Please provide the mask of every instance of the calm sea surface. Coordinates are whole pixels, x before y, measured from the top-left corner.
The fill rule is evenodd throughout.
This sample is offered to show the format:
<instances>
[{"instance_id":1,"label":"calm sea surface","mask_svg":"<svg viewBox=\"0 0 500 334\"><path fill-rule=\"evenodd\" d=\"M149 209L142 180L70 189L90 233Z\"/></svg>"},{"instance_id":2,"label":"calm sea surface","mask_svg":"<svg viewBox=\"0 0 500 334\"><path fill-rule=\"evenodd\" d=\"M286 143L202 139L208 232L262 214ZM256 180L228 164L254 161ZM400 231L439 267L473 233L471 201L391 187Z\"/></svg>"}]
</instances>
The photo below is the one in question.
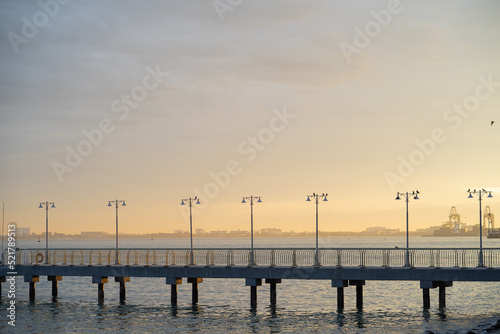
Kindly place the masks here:
<instances>
[{"instance_id":1,"label":"calm sea surface","mask_svg":"<svg viewBox=\"0 0 500 334\"><path fill-rule=\"evenodd\" d=\"M40 277L36 292L36 303L28 302L28 284L21 278L16 281L16 328L7 324L7 284L3 283L3 298L0 304L0 333L225 333L431 333L466 333L470 331L480 333L500 318L500 283L482 283L454 282L452 287L447 289L447 308L443 311L438 310L438 289L431 290L431 308L427 311L422 309L422 293L419 282L401 282L367 281L364 287L364 308L359 312L355 305L355 287L345 288L345 308L340 314L336 309L336 289L331 287L331 281L284 280L277 288L278 304L276 308L269 307L269 286L265 284L258 288L258 306L256 310L249 309L249 290L243 279L206 279L199 286L199 305L191 305L191 285L184 282L178 288L178 307L170 307L170 288L162 278L131 278L131 282L127 284L127 300L124 305L119 302L119 285L111 279L105 286L105 302L102 306L97 303L97 286L92 284L91 277L65 277L59 284L59 297L56 302L51 300L51 286L45 277ZM405 247L405 237L375 238L320 238L320 247ZM412 237L410 241L410 247L479 247L479 239L471 237L453 238L432 238ZM189 247L189 239L122 239L119 247L153 248ZM254 247L315 247L315 238L256 238ZM49 247L71 248L114 247L114 240L52 240ZM249 240L245 239L194 239L195 247L249 247ZM45 247L44 240L40 243L35 240L20 240L16 247L25 248ZM483 238L483 247L500 247L500 241Z\"/></svg>"}]
</instances>

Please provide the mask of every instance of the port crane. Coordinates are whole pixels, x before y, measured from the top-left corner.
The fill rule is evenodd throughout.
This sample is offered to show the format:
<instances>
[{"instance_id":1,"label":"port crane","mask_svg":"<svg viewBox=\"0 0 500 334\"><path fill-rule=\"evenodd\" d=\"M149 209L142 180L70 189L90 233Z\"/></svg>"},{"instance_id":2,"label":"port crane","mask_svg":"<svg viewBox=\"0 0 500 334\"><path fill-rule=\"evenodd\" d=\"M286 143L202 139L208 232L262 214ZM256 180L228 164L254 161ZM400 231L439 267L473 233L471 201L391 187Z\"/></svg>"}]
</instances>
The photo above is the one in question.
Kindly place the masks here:
<instances>
[{"instance_id":1,"label":"port crane","mask_svg":"<svg viewBox=\"0 0 500 334\"><path fill-rule=\"evenodd\" d=\"M488 231L490 231L494 229L495 228L494 223L494 215L491 211L489 206L486 206L485 211L483 217L483 227L486 227L486 223L487 225Z\"/></svg>"},{"instance_id":2,"label":"port crane","mask_svg":"<svg viewBox=\"0 0 500 334\"><path fill-rule=\"evenodd\" d=\"M460 233L460 230L462 226L460 214L458 214L455 206L452 206L449 216L449 221L444 223L443 225L449 229L452 230L453 228L454 233Z\"/></svg>"}]
</instances>

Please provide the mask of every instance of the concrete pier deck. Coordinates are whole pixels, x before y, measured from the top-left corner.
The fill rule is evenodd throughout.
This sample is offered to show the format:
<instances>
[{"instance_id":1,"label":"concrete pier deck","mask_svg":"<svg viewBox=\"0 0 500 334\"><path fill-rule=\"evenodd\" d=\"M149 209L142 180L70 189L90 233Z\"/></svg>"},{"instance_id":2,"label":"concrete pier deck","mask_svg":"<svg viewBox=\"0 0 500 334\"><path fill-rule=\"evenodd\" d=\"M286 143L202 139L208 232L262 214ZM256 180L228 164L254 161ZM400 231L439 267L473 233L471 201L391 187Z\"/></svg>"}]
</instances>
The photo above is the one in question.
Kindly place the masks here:
<instances>
[{"instance_id":1,"label":"concrete pier deck","mask_svg":"<svg viewBox=\"0 0 500 334\"><path fill-rule=\"evenodd\" d=\"M120 302L126 299L126 283L133 277L155 277L164 278L166 284L171 285L171 303L177 304L177 285L182 283L184 277L192 287L192 303L198 303L199 285L205 279L217 278L232 279L245 279L245 285L250 287L250 307L257 307L257 291L262 282L271 286L270 302L273 306L277 300L277 285L284 280L330 280L333 288L337 288L337 307L344 308L344 289L350 286L356 286L356 304L360 309L363 305L363 287L367 281L419 281L422 292L424 309L430 307L429 289L439 288L439 306L444 308L446 304L446 287L453 287L453 282L460 281L477 282L500 281L500 249L483 249L483 253L476 249L412 249L407 251L398 249L323 249L319 252L315 249L197 249L119 249L52 249L48 251L25 249L16 251L17 266L0 266L0 284L9 276L23 276L25 282L29 283L30 300L35 300L35 286L42 275L52 282L52 297L57 298L57 288L64 276L89 276L98 287L98 302L104 303L104 287L110 277L120 284ZM191 264L190 252L194 252L195 262ZM409 252L410 264L406 265L406 257ZM48 254L49 261L44 261L43 254ZM316 259L320 260L319 266Z\"/></svg>"}]
</instances>

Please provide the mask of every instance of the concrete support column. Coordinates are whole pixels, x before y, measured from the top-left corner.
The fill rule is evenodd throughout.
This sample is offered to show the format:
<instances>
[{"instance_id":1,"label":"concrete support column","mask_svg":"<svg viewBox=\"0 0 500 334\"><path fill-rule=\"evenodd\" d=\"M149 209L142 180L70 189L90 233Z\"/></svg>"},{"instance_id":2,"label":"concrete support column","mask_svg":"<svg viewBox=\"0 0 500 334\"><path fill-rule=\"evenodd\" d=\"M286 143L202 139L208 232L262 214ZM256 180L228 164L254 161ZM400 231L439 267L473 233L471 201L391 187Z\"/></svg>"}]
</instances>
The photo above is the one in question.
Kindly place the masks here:
<instances>
[{"instance_id":1,"label":"concrete support column","mask_svg":"<svg viewBox=\"0 0 500 334\"><path fill-rule=\"evenodd\" d=\"M193 304L197 304L198 302L198 283L203 283L203 278L188 278L188 283L191 283L192 285L192 302Z\"/></svg>"},{"instance_id":2,"label":"concrete support column","mask_svg":"<svg viewBox=\"0 0 500 334\"><path fill-rule=\"evenodd\" d=\"M337 308L340 310L344 309L344 304L345 306L344 299L344 288L342 287L337 287Z\"/></svg>"},{"instance_id":3,"label":"concrete support column","mask_svg":"<svg viewBox=\"0 0 500 334\"><path fill-rule=\"evenodd\" d=\"M430 308L430 289L433 289L437 287L437 282L431 281L420 281L420 287L422 288L423 294L423 307L426 308Z\"/></svg>"},{"instance_id":4,"label":"concrete support column","mask_svg":"<svg viewBox=\"0 0 500 334\"><path fill-rule=\"evenodd\" d=\"M29 298L30 302L34 302L35 300L36 291L35 286L35 282L29 282Z\"/></svg>"},{"instance_id":5,"label":"concrete support column","mask_svg":"<svg viewBox=\"0 0 500 334\"><path fill-rule=\"evenodd\" d=\"M349 283L347 280L332 280L332 287L337 287L337 308L341 311L344 307L344 288L349 286L348 282Z\"/></svg>"},{"instance_id":6,"label":"concrete support column","mask_svg":"<svg viewBox=\"0 0 500 334\"><path fill-rule=\"evenodd\" d=\"M446 307L446 287L451 287L454 283L451 281L420 281L420 285L423 290L423 308L430 308L430 296L429 289L439 288L439 308L442 309Z\"/></svg>"},{"instance_id":7,"label":"concrete support column","mask_svg":"<svg viewBox=\"0 0 500 334\"><path fill-rule=\"evenodd\" d=\"M349 283L349 285L355 285L356 287L356 306L359 310L360 309L363 307L363 285L365 285L365 280L350 280Z\"/></svg>"},{"instance_id":8,"label":"concrete support column","mask_svg":"<svg viewBox=\"0 0 500 334\"><path fill-rule=\"evenodd\" d=\"M250 300L251 308L256 308L257 306L257 286L261 286L262 284L262 279L251 279L247 278L246 281L246 286L250 286L251 288L251 296Z\"/></svg>"},{"instance_id":9,"label":"concrete support column","mask_svg":"<svg viewBox=\"0 0 500 334\"><path fill-rule=\"evenodd\" d=\"M115 282L119 282L120 284L120 303L123 303L126 299L126 282L130 282L130 277L115 277Z\"/></svg>"},{"instance_id":10,"label":"concrete support column","mask_svg":"<svg viewBox=\"0 0 500 334\"><path fill-rule=\"evenodd\" d=\"M251 302L251 308L257 308L257 286L251 286L251 299L250 304Z\"/></svg>"},{"instance_id":11,"label":"concrete support column","mask_svg":"<svg viewBox=\"0 0 500 334\"><path fill-rule=\"evenodd\" d=\"M108 278L107 276L103 277L99 276L93 276L92 279L92 283L94 284L98 284L98 303L100 304L104 303L104 284L107 283L108 283Z\"/></svg>"},{"instance_id":12,"label":"concrete support column","mask_svg":"<svg viewBox=\"0 0 500 334\"><path fill-rule=\"evenodd\" d=\"M423 308L427 308L426 309L430 308L430 289L428 288L422 288L423 294Z\"/></svg>"},{"instance_id":13,"label":"concrete support column","mask_svg":"<svg viewBox=\"0 0 500 334\"><path fill-rule=\"evenodd\" d=\"M270 304L274 306L275 304L276 306L277 301L276 284L277 284L281 283L281 279L265 279L265 283L268 284L270 284Z\"/></svg>"},{"instance_id":14,"label":"concrete support column","mask_svg":"<svg viewBox=\"0 0 500 334\"><path fill-rule=\"evenodd\" d=\"M177 286L178 284L182 284L182 278L174 277L167 277L166 280L166 284L170 284L171 286L171 302L172 306L176 306L177 304Z\"/></svg>"},{"instance_id":15,"label":"concrete support column","mask_svg":"<svg viewBox=\"0 0 500 334\"><path fill-rule=\"evenodd\" d=\"M52 296L53 298L57 298L58 296L58 281L62 281L62 276L48 276L48 281L51 281L52 283Z\"/></svg>"},{"instance_id":16,"label":"concrete support column","mask_svg":"<svg viewBox=\"0 0 500 334\"><path fill-rule=\"evenodd\" d=\"M35 289L35 283L38 282L39 282L39 276L35 275L31 276L24 276L24 281L30 283L29 288L29 299L31 302L35 301L35 294L36 296Z\"/></svg>"},{"instance_id":17,"label":"concrete support column","mask_svg":"<svg viewBox=\"0 0 500 334\"><path fill-rule=\"evenodd\" d=\"M450 287L454 284L453 283L452 281L440 281L436 283L439 288L439 307L440 309L444 309L446 306L446 287Z\"/></svg>"},{"instance_id":18,"label":"concrete support column","mask_svg":"<svg viewBox=\"0 0 500 334\"><path fill-rule=\"evenodd\" d=\"M172 306L176 306L177 305L178 297L177 288L177 284L172 284L171 287L171 304Z\"/></svg>"},{"instance_id":19,"label":"concrete support column","mask_svg":"<svg viewBox=\"0 0 500 334\"><path fill-rule=\"evenodd\" d=\"M439 307L440 309L444 309L446 306L446 287L443 285L439 285Z\"/></svg>"}]
</instances>

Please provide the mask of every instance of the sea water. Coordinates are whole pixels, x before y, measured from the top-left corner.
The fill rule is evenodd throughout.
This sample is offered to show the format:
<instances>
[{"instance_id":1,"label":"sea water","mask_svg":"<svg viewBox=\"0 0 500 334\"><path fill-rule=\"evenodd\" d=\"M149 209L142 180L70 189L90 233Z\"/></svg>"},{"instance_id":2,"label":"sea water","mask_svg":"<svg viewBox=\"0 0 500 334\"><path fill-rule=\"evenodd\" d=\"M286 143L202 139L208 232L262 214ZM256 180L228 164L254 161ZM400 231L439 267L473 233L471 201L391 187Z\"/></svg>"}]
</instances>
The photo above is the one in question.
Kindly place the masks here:
<instances>
[{"instance_id":1,"label":"sea water","mask_svg":"<svg viewBox=\"0 0 500 334\"><path fill-rule=\"evenodd\" d=\"M31 303L28 296L29 284L19 277L16 284L16 327L8 325L8 311L7 284L3 283L2 300L0 304L0 333L225 333L438 333L480 333L500 318L500 282L455 282L447 290L446 310L438 309L438 289L431 289L431 309L422 309L422 296L419 281L367 281L363 291L364 305L360 311L356 307L355 287L345 288L345 307L341 312L336 309L336 288L332 288L330 280L283 280L277 287L277 306L269 306L269 286L263 283L258 289L258 308L250 309L250 292L243 279L205 279L199 286L199 304L191 305L191 285L184 281L178 288L178 305L173 308L170 303L170 286L161 278L132 278L127 285L127 301L119 304L119 284L110 279L105 286L105 304L97 304L97 284L92 284L91 277L64 277L59 284L58 300L51 299L51 283L42 275L36 286L36 301ZM330 238L320 238L320 247L396 247L405 248L406 237ZM410 247L418 248L433 247L479 247L479 239L472 237L445 237L433 238L411 237ZM120 239L120 248L189 248L189 239ZM255 247L315 247L315 238L255 238ZM194 248L249 247L249 238L194 238ZM50 240L50 248L76 248L115 247L115 240L78 240ZM17 248L44 248L44 240L40 243L35 240L19 240ZM483 239L483 247L500 247L500 240Z\"/></svg>"}]
</instances>

